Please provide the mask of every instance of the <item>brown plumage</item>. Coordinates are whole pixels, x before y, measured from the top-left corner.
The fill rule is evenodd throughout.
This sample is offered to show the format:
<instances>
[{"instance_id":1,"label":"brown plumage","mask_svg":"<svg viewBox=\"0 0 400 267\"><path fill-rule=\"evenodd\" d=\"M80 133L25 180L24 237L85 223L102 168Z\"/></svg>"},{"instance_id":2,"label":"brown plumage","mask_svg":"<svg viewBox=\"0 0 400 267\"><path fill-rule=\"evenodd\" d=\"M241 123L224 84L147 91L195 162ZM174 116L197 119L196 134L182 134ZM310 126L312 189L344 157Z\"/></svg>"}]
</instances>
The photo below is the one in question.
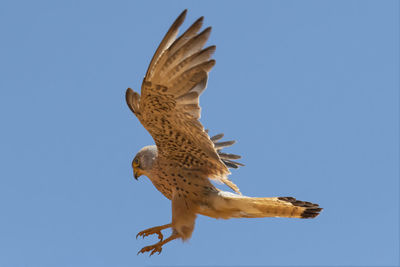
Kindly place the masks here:
<instances>
[{"instance_id":1,"label":"brown plumage","mask_svg":"<svg viewBox=\"0 0 400 267\"><path fill-rule=\"evenodd\" d=\"M193 231L196 213L216 218L292 217L297 218L312 218L317 216L321 210L317 204L299 201L291 197L255 198L242 196L237 186L228 179L229 172L228 168L237 168L244 165L235 161L241 156L222 152L223 148L231 146L235 141L220 141L224 134L210 137L199 121L201 110L199 103L199 97L206 87L209 72L216 63L211 57L217 47L213 46L203 48L211 33L211 26L200 32L203 22L203 16L195 22L177 39L178 31L185 18L187 12L185 9L172 25L158 47L150 63L142 84L141 95L129 88L126 93L126 101L130 109L152 136L156 145L145 147L136 155L132 163L135 178L144 175L150 178L155 187L166 197L172 201L172 222L163 226L155 227L140 232L138 236L158 235L160 242L144 248L140 252L160 252L164 244L177 238L189 239ZM222 182L237 193L232 193L221 191L212 185L209 179ZM173 232L171 236L164 240L161 230L172 227Z\"/></svg>"}]
</instances>

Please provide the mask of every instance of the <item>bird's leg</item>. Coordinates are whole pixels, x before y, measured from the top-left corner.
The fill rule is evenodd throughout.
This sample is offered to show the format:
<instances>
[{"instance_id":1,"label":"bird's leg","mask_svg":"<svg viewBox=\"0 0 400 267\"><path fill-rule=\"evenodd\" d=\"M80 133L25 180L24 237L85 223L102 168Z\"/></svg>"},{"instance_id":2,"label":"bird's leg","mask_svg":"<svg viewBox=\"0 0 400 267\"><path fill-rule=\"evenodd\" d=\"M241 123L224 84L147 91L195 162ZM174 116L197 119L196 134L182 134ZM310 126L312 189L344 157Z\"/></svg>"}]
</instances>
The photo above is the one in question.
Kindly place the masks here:
<instances>
[{"instance_id":1,"label":"bird's leg","mask_svg":"<svg viewBox=\"0 0 400 267\"><path fill-rule=\"evenodd\" d=\"M153 227L142 231L137 234L136 237L137 238L138 236L142 236L143 238L153 234L157 234L160 241L164 240L163 239L163 236L161 232L161 230L168 228L169 228L173 225L170 223L165 225Z\"/></svg>"},{"instance_id":2,"label":"bird's leg","mask_svg":"<svg viewBox=\"0 0 400 267\"><path fill-rule=\"evenodd\" d=\"M150 252L150 254L149 256L153 255L155 252L159 252L157 253L160 254L162 250L162 246L167 243L171 241L180 237L180 235L176 232L174 231L171 236L153 245L147 246L142 248L137 254L146 252Z\"/></svg>"}]
</instances>

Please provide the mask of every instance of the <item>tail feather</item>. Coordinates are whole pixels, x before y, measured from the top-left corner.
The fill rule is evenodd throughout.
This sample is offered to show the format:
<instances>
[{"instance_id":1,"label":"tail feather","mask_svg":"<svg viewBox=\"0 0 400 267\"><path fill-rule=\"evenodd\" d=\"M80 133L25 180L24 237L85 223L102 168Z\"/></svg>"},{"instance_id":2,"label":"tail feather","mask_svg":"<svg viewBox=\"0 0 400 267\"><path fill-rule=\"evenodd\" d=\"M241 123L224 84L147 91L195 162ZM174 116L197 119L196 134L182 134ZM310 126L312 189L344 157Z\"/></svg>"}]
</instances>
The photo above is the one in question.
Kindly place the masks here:
<instances>
[{"instance_id":1,"label":"tail feather","mask_svg":"<svg viewBox=\"0 0 400 267\"><path fill-rule=\"evenodd\" d=\"M305 209L301 215L302 217L300 218L314 218L319 215L319 212L322 211L322 207L321 209L318 204L316 204L309 202L296 200L295 198L291 197L278 197L279 200L288 202L297 207L301 207Z\"/></svg>"},{"instance_id":2,"label":"tail feather","mask_svg":"<svg viewBox=\"0 0 400 267\"><path fill-rule=\"evenodd\" d=\"M224 191L220 191L218 195L213 200L209 208L199 212L204 215L216 218L222 218L226 219L231 218L250 218L273 217L302 218L314 218L319 215L321 209L318 204L310 203L312 202L299 201L291 197L281 197L259 198L243 196Z\"/></svg>"}]
</instances>

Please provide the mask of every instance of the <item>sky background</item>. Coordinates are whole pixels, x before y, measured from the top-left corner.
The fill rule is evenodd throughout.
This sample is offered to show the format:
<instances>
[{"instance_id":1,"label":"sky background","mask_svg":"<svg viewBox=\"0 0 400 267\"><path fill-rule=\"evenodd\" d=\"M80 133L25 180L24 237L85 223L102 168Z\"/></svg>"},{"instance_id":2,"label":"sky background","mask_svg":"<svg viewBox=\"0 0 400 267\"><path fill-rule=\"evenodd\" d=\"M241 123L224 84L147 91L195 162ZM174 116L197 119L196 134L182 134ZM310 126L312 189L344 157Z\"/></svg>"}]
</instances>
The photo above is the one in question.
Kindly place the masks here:
<instances>
[{"instance_id":1,"label":"sky background","mask_svg":"<svg viewBox=\"0 0 400 267\"><path fill-rule=\"evenodd\" d=\"M0 212L0 267L29 266L151 266L197 265L333 266L398 266L399 259L399 1L145 1L4 1L0 2ZM239 142L227 151L242 155L245 167L233 171L231 178L248 196L291 196L320 204L325 209L318 218L311 220L273 218L220 220L199 216L192 239L185 243L178 240L165 246L160 256L135 255L139 249L157 241L156 237L135 240L136 233L149 227L170 223L170 202L155 189L147 178L133 179L131 161L140 147L153 143L150 136L126 106L124 95L127 87L139 89L148 64L159 42L173 21L185 7L189 9L184 29L201 16L205 16L205 26L211 25L213 30L209 43L217 46L215 68L211 71L208 88L202 96L202 122L213 134L224 132L227 139L235 139Z\"/></svg>"}]
</instances>

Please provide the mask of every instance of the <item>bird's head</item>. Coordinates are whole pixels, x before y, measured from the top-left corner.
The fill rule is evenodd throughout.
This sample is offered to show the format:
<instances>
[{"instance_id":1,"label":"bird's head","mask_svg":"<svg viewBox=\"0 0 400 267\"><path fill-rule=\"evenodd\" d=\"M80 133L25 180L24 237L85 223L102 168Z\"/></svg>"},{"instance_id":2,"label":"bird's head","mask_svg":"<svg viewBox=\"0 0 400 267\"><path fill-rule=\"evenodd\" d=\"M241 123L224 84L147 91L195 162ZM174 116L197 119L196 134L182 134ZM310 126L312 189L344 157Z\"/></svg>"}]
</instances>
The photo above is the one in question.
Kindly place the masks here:
<instances>
[{"instance_id":1,"label":"bird's head","mask_svg":"<svg viewBox=\"0 0 400 267\"><path fill-rule=\"evenodd\" d=\"M144 175L148 176L149 171L151 171L154 162L157 156L157 150L156 146L152 145L154 146L148 146L144 147L137 153L132 162L132 166L134 174L134 178L137 179L142 175Z\"/></svg>"}]
</instances>

